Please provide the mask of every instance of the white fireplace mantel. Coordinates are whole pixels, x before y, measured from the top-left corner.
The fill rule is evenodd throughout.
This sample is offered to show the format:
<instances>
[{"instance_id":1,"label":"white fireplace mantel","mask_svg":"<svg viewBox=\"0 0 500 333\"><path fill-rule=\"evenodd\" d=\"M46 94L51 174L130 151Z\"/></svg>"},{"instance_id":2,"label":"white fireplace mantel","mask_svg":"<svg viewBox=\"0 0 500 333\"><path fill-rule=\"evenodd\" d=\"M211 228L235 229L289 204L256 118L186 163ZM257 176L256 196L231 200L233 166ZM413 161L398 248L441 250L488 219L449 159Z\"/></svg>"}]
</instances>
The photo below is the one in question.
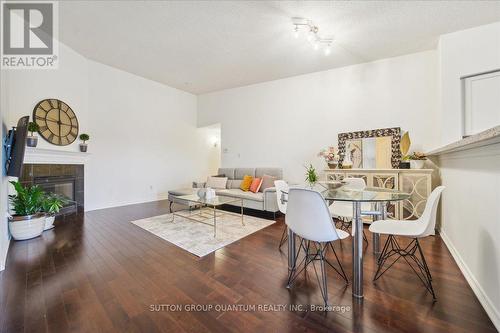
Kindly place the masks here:
<instances>
[{"instance_id":1,"label":"white fireplace mantel","mask_svg":"<svg viewBox=\"0 0 500 333\"><path fill-rule=\"evenodd\" d=\"M90 154L81 152L73 151L68 151L52 149L26 147L24 159L24 164L86 164L88 158Z\"/></svg>"}]
</instances>

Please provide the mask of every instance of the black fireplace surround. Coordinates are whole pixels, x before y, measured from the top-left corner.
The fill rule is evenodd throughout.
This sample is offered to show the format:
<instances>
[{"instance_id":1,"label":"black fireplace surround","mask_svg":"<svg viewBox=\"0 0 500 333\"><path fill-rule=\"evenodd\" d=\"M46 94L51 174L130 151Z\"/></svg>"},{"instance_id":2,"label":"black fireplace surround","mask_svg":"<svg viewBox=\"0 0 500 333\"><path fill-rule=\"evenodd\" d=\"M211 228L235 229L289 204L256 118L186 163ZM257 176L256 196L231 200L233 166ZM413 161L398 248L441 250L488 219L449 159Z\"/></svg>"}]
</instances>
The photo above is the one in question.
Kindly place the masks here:
<instances>
[{"instance_id":1,"label":"black fireplace surround","mask_svg":"<svg viewBox=\"0 0 500 333\"><path fill-rule=\"evenodd\" d=\"M60 214L66 214L84 211L84 166L79 164L24 164L21 176L18 180L24 185L39 185L46 192L55 193L68 198L71 201L61 209Z\"/></svg>"}]
</instances>

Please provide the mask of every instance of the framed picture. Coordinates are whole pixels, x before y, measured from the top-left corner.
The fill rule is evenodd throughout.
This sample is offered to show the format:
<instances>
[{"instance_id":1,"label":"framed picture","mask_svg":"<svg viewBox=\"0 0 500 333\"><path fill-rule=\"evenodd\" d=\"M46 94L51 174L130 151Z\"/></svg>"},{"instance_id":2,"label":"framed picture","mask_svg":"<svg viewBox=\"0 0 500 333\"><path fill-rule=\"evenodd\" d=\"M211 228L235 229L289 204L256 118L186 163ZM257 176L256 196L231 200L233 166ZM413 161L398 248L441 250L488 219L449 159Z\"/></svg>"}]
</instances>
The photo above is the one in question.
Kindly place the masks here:
<instances>
[{"instance_id":1,"label":"framed picture","mask_svg":"<svg viewBox=\"0 0 500 333\"><path fill-rule=\"evenodd\" d=\"M401 135L401 130L398 126L393 128L388 128L353 132L341 133L338 136L338 146L340 159L339 162L339 167L342 167L342 162L348 153L354 168L365 169L383 169L398 168L401 157L400 145Z\"/></svg>"}]
</instances>

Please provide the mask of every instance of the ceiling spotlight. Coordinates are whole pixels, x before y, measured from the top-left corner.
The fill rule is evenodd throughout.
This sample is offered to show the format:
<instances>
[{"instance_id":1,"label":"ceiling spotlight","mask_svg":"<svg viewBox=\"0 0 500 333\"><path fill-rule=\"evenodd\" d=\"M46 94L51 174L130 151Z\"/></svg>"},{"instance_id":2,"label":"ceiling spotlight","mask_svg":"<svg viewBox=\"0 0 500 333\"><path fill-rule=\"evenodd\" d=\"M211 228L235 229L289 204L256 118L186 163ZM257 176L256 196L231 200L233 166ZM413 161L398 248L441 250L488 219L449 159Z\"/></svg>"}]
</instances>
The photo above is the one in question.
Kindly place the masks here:
<instances>
[{"instance_id":1,"label":"ceiling spotlight","mask_svg":"<svg viewBox=\"0 0 500 333\"><path fill-rule=\"evenodd\" d=\"M324 49L324 54L328 56L331 52L331 44L334 38L322 38L319 34L319 28L314 25L312 21L307 19L298 17L292 18L292 23L294 27L293 32L293 36L298 39L300 32L303 26L307 31L307 39L312 45L314 50L318 50L322 45L326 45Z\"/></svg>"},{"instance_id":2,"label":"ceiling spotlight","mask_svg":"<svg viewBox=\"0 0 500 333\"><path fill-rule=\"evenodd\" d=\"M297 26L304 26L309 25L309 20L306 19L301 17L292 17L291 19L293 24Z\"/></svg>"}]
</instances>

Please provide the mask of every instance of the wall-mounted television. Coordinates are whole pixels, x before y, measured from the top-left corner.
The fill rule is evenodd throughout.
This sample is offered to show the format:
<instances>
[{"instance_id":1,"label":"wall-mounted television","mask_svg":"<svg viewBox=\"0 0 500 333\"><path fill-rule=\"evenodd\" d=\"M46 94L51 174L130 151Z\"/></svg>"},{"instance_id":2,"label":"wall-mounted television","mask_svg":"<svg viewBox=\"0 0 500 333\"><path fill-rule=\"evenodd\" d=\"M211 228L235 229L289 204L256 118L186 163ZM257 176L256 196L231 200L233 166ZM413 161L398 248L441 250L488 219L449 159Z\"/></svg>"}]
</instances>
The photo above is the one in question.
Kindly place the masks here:
<instances>
[{"instance_id":1,"label":"wall-mounted television","mask_svg":"<svg viewBox=\"0 0 500 333\"><path fill-rule=\"evenodd\" d=\"M20 176L23 164L26 144L26 140L28 131L29 116L25 116L20 118L17 124L17 126L8 131L8 133L5 139L6 163L5 167L7 176L18 177Z\"/></svg>"}]
</instances>

